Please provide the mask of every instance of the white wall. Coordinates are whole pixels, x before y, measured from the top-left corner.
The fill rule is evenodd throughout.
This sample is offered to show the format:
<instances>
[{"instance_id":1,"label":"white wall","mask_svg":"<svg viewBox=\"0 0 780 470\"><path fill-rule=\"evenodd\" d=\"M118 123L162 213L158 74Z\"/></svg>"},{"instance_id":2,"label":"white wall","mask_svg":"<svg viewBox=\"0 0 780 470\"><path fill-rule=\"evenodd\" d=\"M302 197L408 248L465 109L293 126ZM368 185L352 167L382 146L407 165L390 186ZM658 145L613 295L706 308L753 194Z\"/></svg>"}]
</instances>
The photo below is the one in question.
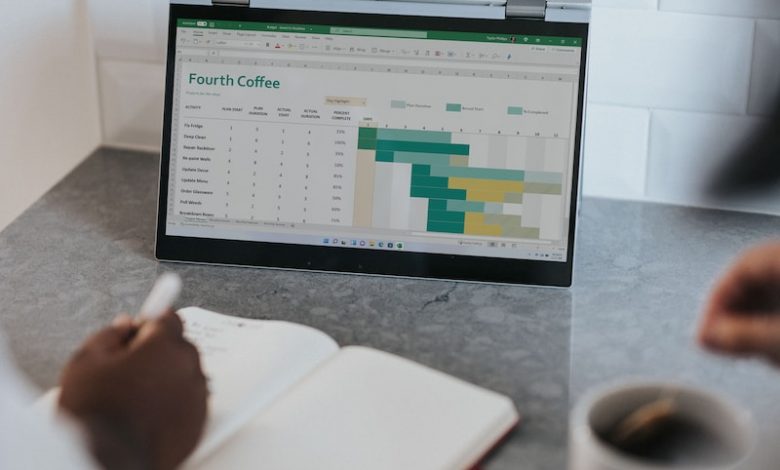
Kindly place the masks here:
<instances>
[{"instance_id":1,"label":"white wall","mask_svg":"<svg viewBox=\"0 0 780 470\"><path fill-rule=\"evenodd\" d=\"M0 231L96 148L101 141L97 83L90 26L85 0L50 0L22 1L0 0L2 14L0 20L0 88Z\"/></svg>"},{"instance_id":2,"label":"white wall","mask_svg":"<svg viewBox=\"0 0 780 470\"><path fill-rule=\"evenodd\" d=\"M756 126L767 117L772 99L780 89L780 0L594 0L589 108L584 175L584 193L599 196L659 201L689 205L713 205L702 196L702 190L712 172ZM719 203L722 207L780 214L780 192L779 188L763 198Z\"/></svg>"},{"instance_id":3,"label":"white wall","mask_svg":"<svg viewBox=\"0 0 780 470\"><path fill-rule=\"evenodd\" d=\"M591 72L583 188L586 195L667 202L690 205L709 205L701 196L701 188L714 167L768 113L767 104L780 85L780 0L594 0L591 52ZM91 7L95 27L102 96L103 123L106 140L111 145L158 149L160 140L165 49L167 0L92 0ZM774 197L729 203L727 207L780 214L780 188Z\"/></svg>"}]
</instances>

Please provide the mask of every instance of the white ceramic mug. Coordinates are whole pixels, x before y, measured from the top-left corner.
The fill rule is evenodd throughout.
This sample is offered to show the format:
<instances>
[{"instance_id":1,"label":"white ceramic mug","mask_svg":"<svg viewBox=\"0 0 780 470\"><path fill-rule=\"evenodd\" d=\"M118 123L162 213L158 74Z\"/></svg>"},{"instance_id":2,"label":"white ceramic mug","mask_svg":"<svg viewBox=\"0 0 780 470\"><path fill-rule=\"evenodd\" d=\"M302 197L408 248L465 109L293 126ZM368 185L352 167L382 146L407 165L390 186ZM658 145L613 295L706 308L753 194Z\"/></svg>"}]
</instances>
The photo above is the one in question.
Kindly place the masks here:
<instances>
[{"instance_id":1,"label":"white ceramic mug","mask_svg":"<svg viewBox=\"0 0 780 470\"><path fill-rule=\"evenodd\" d=\"M702 470L706 467L658 465L623 453L603 441L598 435L596 430L605 430L640 407L665 396L673 396L677 409L681 416L717 435L734 450L734 459L716 466L707 465L706 470L740 470L749 468L750 457L754 452L756 440L756 428L750 413L725 399L704 390L680 384L647 381L626 383L604 387L590 392L578 402L571 414L569 442L569 470Z\"/></svg>"}]
</instances>

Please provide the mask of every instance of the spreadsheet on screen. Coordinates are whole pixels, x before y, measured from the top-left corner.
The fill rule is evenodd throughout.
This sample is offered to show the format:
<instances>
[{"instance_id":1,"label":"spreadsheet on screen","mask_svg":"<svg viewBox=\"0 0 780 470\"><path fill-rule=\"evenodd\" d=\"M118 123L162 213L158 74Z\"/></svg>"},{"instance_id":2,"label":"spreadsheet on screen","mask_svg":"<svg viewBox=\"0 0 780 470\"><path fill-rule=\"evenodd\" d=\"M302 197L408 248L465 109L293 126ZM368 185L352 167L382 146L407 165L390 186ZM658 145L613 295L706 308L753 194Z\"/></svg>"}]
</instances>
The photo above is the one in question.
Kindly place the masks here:
<instances>
[{"instance_id":1,"label":"spreadsheet on screen","mask_svg":"<svg viewBox=\"0 0 780 470\"><path fill-rule=\"evenodd\" d=\"M178 19L177 26L166 235L215 239L261 241L509 258L566 261L572 191L582 46L580 38L486 33L340 27L336 26Z\"/></svg>"}]
</instances>

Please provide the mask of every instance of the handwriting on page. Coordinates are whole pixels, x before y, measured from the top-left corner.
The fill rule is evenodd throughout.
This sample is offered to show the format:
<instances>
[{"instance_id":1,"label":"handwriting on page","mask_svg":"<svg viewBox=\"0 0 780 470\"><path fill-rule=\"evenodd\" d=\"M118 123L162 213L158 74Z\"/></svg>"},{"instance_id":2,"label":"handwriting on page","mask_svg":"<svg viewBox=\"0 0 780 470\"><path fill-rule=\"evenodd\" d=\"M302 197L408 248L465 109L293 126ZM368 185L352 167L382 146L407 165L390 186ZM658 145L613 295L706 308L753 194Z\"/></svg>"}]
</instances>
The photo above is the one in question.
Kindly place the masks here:
<instances>
[{"instance_id":1,"label":"handwriting on page","mask_svg":"<svg viewBox=\"0 0 780 470\"><path fill-rule=\"evenodd\" d=\"M188 319L184 320L185 325L186 337L196 345L203 356L213 360L221 356L235 353L235 341L248 335L255 334L263 329L263 325L256 322L247 322L237 319L222 319L216 322L211 320L206 323L195 319Z\"/></svg>"}]
</instances>

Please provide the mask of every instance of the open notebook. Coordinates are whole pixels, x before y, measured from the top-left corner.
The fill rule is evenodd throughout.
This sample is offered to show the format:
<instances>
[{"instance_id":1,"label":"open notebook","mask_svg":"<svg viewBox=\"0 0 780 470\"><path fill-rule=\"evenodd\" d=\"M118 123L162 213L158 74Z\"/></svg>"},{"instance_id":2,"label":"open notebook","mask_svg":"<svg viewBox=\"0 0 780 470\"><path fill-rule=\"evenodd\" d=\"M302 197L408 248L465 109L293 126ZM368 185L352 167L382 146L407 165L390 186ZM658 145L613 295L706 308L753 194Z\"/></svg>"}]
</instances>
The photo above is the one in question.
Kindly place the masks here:
<instances>
[{"instance_id":1,"label":"open notebook","mask_svg":"<svg viewBox=\"0 0 780 470\"><path fill-rule=\"evenodd\" d=\"M185 324L185 334L200 350L211 393L209 418L201 443L185 465L187 469L263 468L276 469L461 469L474 467L519 421L514 404L508 398L399 357L364 347L339 347L330 337L312 328L288 322L243 319L191 307L178 311Z\"/></svg>"},{"instance_id":2,"label":"open notebook","mask_svg":"<svg viewBox=\"0 0 780 470\"><path fill-rule=\"evenodd\" d=\"M467 468L476 464L518 421L517 411L509 399L412 362L389 354L361 347L340 348L332 339L320 331L301 325L276 321L248 320L219 314L196 308L186 308L179 312L186 325L186 334L200 349L212 392L211 413L202 443L190 460L188 468L247 468L262 461L263 468L308 469L424 468L435 469Z\"/></svg>"}]
</instances>

